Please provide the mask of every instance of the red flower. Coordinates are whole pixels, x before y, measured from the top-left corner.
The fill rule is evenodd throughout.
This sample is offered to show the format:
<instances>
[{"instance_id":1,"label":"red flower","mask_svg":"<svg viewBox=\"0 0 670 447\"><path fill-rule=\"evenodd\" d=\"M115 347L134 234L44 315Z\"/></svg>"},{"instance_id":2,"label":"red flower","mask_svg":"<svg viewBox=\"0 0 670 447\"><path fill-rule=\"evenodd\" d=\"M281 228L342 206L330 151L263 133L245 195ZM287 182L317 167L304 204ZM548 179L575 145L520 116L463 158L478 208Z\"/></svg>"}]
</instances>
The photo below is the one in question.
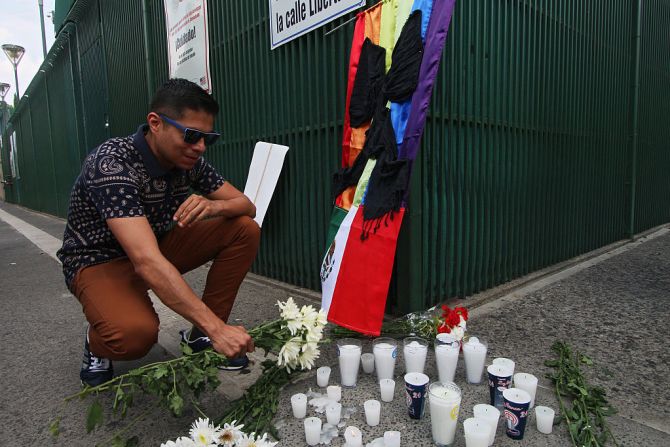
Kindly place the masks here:
<instances>
[{"instance_id":1,"label":"red flower","mask_svg":"<svg viewBox=\"0 0 670 447\"><path fill-rule=\"evenodd\" d=\"M451 331L451 329L443 323L438 327L438 333L450 333Z\"/></svg>"},{"instance_id":2,"label":"red flower","mask_svg":"<svg viewBox=\"0 0 670 447\"><path fill-rule=\"evenodd\" d=\"M445 321L448 326L452 327L452 328L457 326L460 322L460 316L459 314L455 312L451 312Z\"/></svg>"},{"instance_id":3,"label":"red flower","mask_svg":"<svg viewBox=\"0 0 670 447\"><path fill-rule=\"evenodd\" d=\"M463 317L463 318L466 322L468 319L468 311L466 308L462 307L456 307L453 312Z\"/></svg>"}]
</instances>

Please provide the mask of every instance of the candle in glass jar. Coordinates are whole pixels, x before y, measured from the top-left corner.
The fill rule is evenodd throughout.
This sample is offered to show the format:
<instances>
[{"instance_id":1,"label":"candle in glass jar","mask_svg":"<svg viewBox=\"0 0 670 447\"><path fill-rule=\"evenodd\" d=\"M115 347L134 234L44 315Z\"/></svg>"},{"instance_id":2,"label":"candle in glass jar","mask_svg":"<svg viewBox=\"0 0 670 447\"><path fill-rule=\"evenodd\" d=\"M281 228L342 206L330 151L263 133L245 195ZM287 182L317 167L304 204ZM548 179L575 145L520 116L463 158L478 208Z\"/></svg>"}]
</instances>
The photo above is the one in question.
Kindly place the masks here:
<instances>
[{"instance_id":1,"label":"candle in glass jar","mask_svg":"<svg viewBox=\"0 0 670 447\"><path fill-rule=\"evenodd\" d=\"M512 360L508 358L502 358L498 357L500 358L495 358L492 360L492 364L499 364L504 366L511 371L512 375L514 374L515 366L515 362Z\"/></svg>"},{"instance_id":2,"label":"candle in glass jar","mask_svg":"<svg viewBox=\"0 0 670 447\"><path fill-rule=\"evenodd\" d=\"M529 408L533 408L537 389L538 382L538 378L532 374L526 373L518 373L514 375L514 387L521 389L525 391L529 394L531 398Z\"/></svg>"},{"instance_id":3,"label":"candle in glass jar","mask_svg":"<svg viewBox=\"0 0 670 447\"><path fill-rule=\"evenodd\" d=\"M392 379L383 379L379 381L380 387L381 400L385 402L389 402L393 401L395 385L395 381Z\"/></svg>"},{"instance_id":4,"label":"candle in glass jar","mask_svg":"<svg viewBox=\"0 0 670 447\"><path fill-rule=\"evenodd\" d=\"M454 442L461 399L461 392L459 387L453 382L444 383L436 382L429 385L429 403L432 434L435 444L447 446Z\"/></svg>"},{"instance_id":5,"label":"candle in glass jar","mask_svg":"<svg viewBox=\"0 0 670 447\"><path fill-rule=\"evenodd\" d=\"M317 369L317 384L318 386L323 388L328 386L329 379L331 371L331 368L327 366L324 366Z\"/></svg>"},{"instance_id":6,"label":"candle in glass jar","mask_svg":"<svg viewBox=\"0 0 670 447\"><path fill-rule=\"evenodd\" d=\"M299 418L300 419L306 417L307 405L307 399L306 395L302 393L298 393L291 396L291 402L293 413L295 418Z\"/></svg>"},{"instance_id":7,"label":"candle in glass jar","mask_svg":"<svg viewBox=\"0 0 670 447\"><path fill-rule=\"evenodd\" d=\"M373 341L373 351L375 362L375 367L378 380L387 378L393 380L394 374L395 361L397 356L397 343L394 339L383 337L382 338L378 338Z\"/></svg>"},{"instance_id":8,"label":"candle in glass jar","mask_svg":"<svg viewBox=\"0 0 670 447\"><path fill-rule=\"evenodd\" d=\"M360 340L350 339L340 339L338 342L338 357L341 379L341 385L344 387L356 387L357 378L361 355L361 344Z\"/></svg>"},{"instance_id":9,"label":"candle in glass jar","mask_svg":"<svg viewBox=\"0 0 670 447\"><path fill-rule=\"evenodd\" d=\"M337 425L340 421L342 404L333 402L327 405L325 411L328 424Z\"/></svg>"},{"instance_id":10,"label":"candle in glass jar","mask_svg":"<svg viewBox=\"0 0 670 447\"><path fill-rule=\"evenodd\" d=\"M426 340L419 337L406 337L403 342L404 345L403 352L406 370L407 373L415 372L419 373L423 373L427 356L428 344Z\"/></svg>"},{"instance_id":11,"label":"candle in glass jar","mask_svg":"<svg viewBox=\"0 0 670 447\"><path fill-rule=\"evenodd\" d=\"M364 407L366 422L370 426L376 426L380 424L380 419L381 405L379 401L375 400L368 400L364 402Z\"/></svg>"},{"instance_id":12,"label":"candle in glass jar","mask_svg":"<svg viewBox=\"0 0 670 447\"><path fill-rule=\"evenodd\" d=\"M341 400L341 386L332 385L327 387L327 395L329 399L338 402Z\"/></svg>"},{"instance_id":13,"label":"candle in glass jar","mask_svg":"<svg viewBox=\"0 0 670 447\"><path fill-rule=\"evenodd\" d=\"M469 418L464 421L464 430L466 447L488 447L490 427L486 421L476 418Z\"/></svg>"},{"instance_id":14,"label":"candle in glass jar","mask_svg":"<svg viewBox=\"0 0 670 447\"><path fill-rule=\"evenodd\" d=\"M440 382L446 383L454 381L456 371L457 367L461 343L448 334L438 334L435 341L435 355L439 378Z\"/></svg>"},{"instance_id":15,"label":"candle in glass jar","mask_svg":"<svg viewBox=\"0 0 670 447\"><path fill-rule=\"evenodd\" d=\"M361 362L363 369L363 370L366 374L370 374L375 371L374 370L374 354L372 353L365 353L361 355Z\"/></svg>"},{"instance_id":16,"label":"candle in glass jar","mask_svg":"<svg viewBox=\"0 0 670 447\"><path fill-rule=\"evenodd\" d=\"M554 409L544 406L537 406L535 409L536 422L538 431L544 434L549 434L552 432L555 413Z\"/></svg>"},{"instance_id":17,"label":"candle in glass jar","mask_svg":"<svg viewBox=\"0 0 670 447\"><path fill-rule=\"evenodd\" d=\"M384 434L384 447L400 447L401 432L397 431L386 431Z\"/></svg>"},{"instance_id":18,"label":"candle in glass jar","mask_svg":"<svg viewBox=\"0 0 670 447\"><path fill-rule=\"evenodd\" d=\"M489 435L489 440L488 445L491 446L494 442L499 420L501 413L498 409L491 405L485 404L478 404L473 407L473 413L474 417L484 420L488 423L491 429Z\"/></svg>"},{"instance_id":19,"label":"candle in glass jar","mask_svg":"<svg viewBox=\"0 0 670 447\"><path fill-rule=\"evenodd\" d=\"M475 337L471 337L463 346L463 350L466 369L466 378L468 383L473 384L479 384L482 380L482 374L486 358L487 348L486 344Z\"/></svg>"},{"instance_id":20,"label":"candle in glass jar","mask_svg":"<svg viewBox=\"0 0 670 447\"><path fill-rule=\"evenodd\" d=\"M361 430L354 426L350 426L345 429L344 435L347 447L362 447L362 435Z\"/></svg>"},{"instance_id":21,"label":"candle in glass jar","mask_svg":"<svg viewBox=\"0 0 670 447\"><path fill-rule=\"evenodd\" d=\"M304 420L304 424L306 441L308 445L313 446L318 444L320 440L322 422L319 418L315 417L309 417Z\"/></svg>"}]
</instances>

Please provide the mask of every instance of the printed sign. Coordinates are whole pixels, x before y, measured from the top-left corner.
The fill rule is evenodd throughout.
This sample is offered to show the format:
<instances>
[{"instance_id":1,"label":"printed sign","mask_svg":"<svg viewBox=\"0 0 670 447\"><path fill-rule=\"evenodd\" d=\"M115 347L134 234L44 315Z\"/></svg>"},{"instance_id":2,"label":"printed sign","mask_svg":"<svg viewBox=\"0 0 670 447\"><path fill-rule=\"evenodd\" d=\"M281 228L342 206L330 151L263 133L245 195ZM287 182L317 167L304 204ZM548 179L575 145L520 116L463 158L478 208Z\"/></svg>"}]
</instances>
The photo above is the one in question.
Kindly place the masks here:
<instances>
[{"instance_id":1,"label":"printed sign","mask_svg":"<svg viewBox=\"0 0 670 447\"><path fill-rule=\"evenodd\" d=\"M365 0L269 0L270 31L271 41L271 49L274 49L345 14L365 5Z\"/></svg>"},{"instance_id":2,"label":"printed sign","mask_svg":"<svg viewBox=\"0 0 670 447\"><path fill-rule=\"evenodd\" d=\"M166 21L169 68L169 78L184 78L197 84L210 93L212 92L209 58L209 42L207 24L207 0L164 0Z\"/></svg>"}]
</instances>

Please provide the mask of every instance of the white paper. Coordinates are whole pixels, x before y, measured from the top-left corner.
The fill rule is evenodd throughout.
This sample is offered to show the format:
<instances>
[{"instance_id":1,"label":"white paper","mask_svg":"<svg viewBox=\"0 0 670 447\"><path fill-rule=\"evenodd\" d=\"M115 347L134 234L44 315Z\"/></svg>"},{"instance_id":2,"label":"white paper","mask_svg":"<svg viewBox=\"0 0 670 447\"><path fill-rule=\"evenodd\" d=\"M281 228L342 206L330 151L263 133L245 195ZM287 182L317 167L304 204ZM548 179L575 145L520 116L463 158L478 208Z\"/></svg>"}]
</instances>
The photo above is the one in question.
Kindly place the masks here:
<instances>
[{"instance_id":1,"label":"white paper","mask_svg":"<svg viewBox=\"0 0 670 447\"><path fill-rule=\"evenodd\" d=\"M169 78L184 78L197 84L211 94L212 90L209 60L209 41L207 23L207 0L165 0L164 4L166 21L169 74Z\"/></svg>"},{"instance_id":2,"label":"white paper","mask_svg":"<svg viewBox=\"0 0 670 447\"><path fill-rule=\"evenodd\" d=\"M285 156L289 148L286 146L264 142L258 142L255 147L244 192L245 195L253 202L256 207L256 216L254 220L261 226L273 195L284 162Z\"/></svg>"}]
</instances>

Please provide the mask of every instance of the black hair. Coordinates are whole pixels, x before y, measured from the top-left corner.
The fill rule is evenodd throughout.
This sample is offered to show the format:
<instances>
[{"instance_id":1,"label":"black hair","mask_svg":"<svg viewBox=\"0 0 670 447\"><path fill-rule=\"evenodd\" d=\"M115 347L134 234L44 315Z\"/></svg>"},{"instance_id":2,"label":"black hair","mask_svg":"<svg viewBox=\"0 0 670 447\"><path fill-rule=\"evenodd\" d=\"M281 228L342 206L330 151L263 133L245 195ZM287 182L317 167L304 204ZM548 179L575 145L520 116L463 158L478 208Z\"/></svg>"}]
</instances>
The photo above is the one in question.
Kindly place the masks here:
<instances>
[{"instance_id":1,"label":"black hair","mask_svg":"<svg viewBox=\"0 0 670 447\"><path fill-rule=\"evenodd\" d=\"M175 78L167 81L156 91L150 105L150 112L163 113L174 119L182 118L185 109L197 111L203 111L214 116L218 115L219 106L214 98L198 85L185 79Z\"/></svg>"}]
</instances>

